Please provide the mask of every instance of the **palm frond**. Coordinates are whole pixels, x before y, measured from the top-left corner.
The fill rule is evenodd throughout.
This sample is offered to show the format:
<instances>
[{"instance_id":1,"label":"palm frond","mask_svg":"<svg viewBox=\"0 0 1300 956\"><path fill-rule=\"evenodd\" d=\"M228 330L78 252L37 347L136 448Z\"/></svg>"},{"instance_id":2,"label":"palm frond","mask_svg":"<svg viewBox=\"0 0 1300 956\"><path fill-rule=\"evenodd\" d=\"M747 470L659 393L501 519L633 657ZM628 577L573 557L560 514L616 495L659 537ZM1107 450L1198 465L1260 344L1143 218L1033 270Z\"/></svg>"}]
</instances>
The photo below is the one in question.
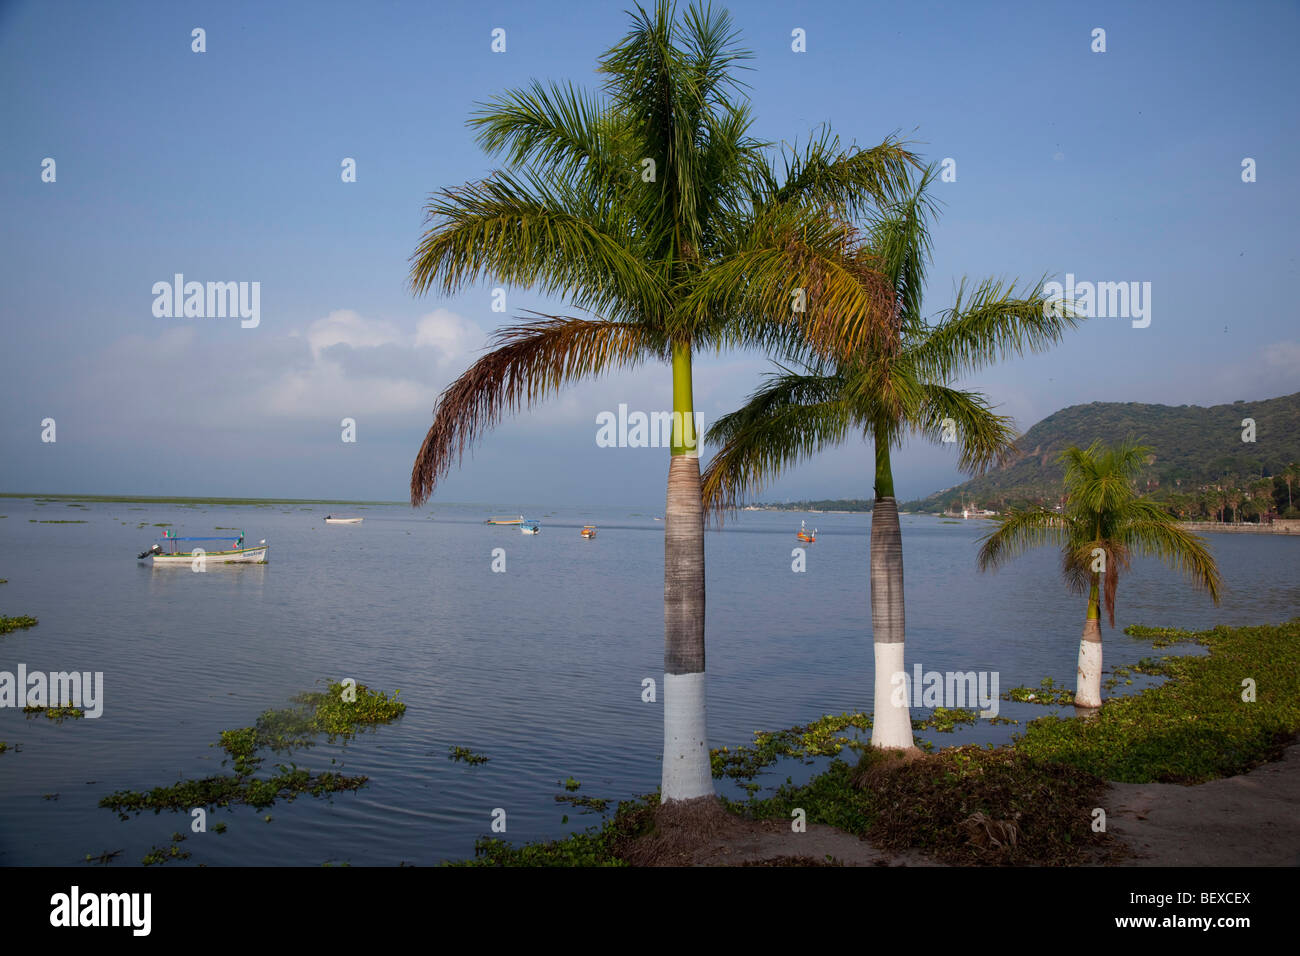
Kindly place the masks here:
<instances>
[{"instance_id":1,"label":"palm frond","mask_svg":"<svg viewBox=\"0 0 1300 956\"><path fill-rule=\"evenodd\" d=\"M1000 520L998 527L981 538L981 545L977 560L980 571L999 567L1015 557L1042 545L1053 544L1068 547L1075 529L1071 520L1068 516L1040 509L1021 511L1012 510Z\"/></svg>"},{"instance_id":2,"label":"palm frond","mask_svg":"<svg viewBox=\"0 0 1300 956\"><path fill-rule=\"evenodd\" d=\"M436 484L476 441L507 414L529 405L569 383L617 367L633 367L650 358L666 359L667 343L651 335L642 324L547 316L539 320L498 330L492 347L441 394L430 428L414 463L411 479L411 502L417 506L428 500Z\"/></svg>"},{"instance_id":3,"label":"palm frond","mask_svg":"<svg viewBox=\"0 0 1300 956\"><path fill-rule=\"evenodd\" d=\"M568 297L578 308L611 316L634 309L653 315L665 310L666 290L663 278L653 273L632 245L628 224L558 183L548 186L536 180L527 183L510 174L499 173L486 180L434 193L427 207L428 228L411 259L411 290L419 295L437 286L447 295L482 279L535 287L546 293Z\"/></svg>"},{"instance_id":4,"label":"palm frond","mask_svg":"<svg viewBox=\"0 0 1300 956\"><path fill-rule=\"evenodd\" d=\"M806 375L788 371L769 377L765 385L755 392L742 408L719 419L707 433L706 442L718 448L701 478L704 509L718 521L745 496L758 491L786 468L828 446L841 443L854 420L849 407L841 400L842 384L835 376Z\"/></svg>"},{"instance_id":5,"label":"palm frond","mask_svg":"<svg viewBox=\"0 0 1300 956\"><path fill-rule=\"evenodd\" d=\"M1048 310L1042 281L1022 291L1012 282L987 278L970 290L963 279L953 307L942 313L939 322L926 330L911 353L911 360L934 376L945 379L976 370L1003 358L1042 351L1059 342L1065 331L1076 326L1082 320L1067 309Z\"/></svg>"}]
</instances>

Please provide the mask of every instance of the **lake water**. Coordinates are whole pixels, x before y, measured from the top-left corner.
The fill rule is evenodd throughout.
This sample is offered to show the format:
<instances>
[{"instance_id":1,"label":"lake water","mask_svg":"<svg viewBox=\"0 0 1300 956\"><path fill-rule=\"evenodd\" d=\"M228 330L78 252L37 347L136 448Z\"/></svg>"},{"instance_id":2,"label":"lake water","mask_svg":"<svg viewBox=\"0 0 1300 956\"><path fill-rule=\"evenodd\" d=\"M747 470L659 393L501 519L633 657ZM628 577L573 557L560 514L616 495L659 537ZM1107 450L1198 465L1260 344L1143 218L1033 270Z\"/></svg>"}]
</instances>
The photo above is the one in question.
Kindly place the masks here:
<instances>
[{"instance_id":1,"label":"lake water","mask_svg":"<svg viewBox=\"0 0 1300 956\"><path fill-rule=\"evenodd\" d=\"M519 514L521 505L349 507L365 524L326 527L327 506L193 506L0 499L0 614L36 616L39 626L0 637L0 670L104 672L103 716L59 723L0 708L0 741L22 747L0 755L0 865L70 865L112 849L127 866L190 825L183 814L148 814L123 822L97 802L116 789L146 789L221 771L220 730L242 727L325 678L349 678L400 695L409 707L401 719L340 745L321 744L287 758L315 771L339 768L371 779L358 793L210 813L207 834L189 834L190 865L430 864L471 856L496 807L507 810L507 840L554 838L597 821L553 800L567 776L582 781L581 795L619 799L653 791L660 781L663 703L642 703L642 679L662 680L662 526L650 509L521 509L543 522L540 536L482 524L488 514ZM710 745L749 744L752 734L873 706L867 563L869 516L749 512L706 536ZM988 524L904 516L908 669L998 672L1002 690L1051 676L1071 687L1085 602L1063 588L1056 551L1044 548L991 575L975 571L977 540ZM1105 629L1105 670L1152 654L1150 645L1118 633L1128 623L1189 627L1276 622L1300 615L1300 537L1211 535L1228 590L1220 609L1155 562L1139 562L1120 585L1115 631ZM154 568L135 559L161 531L166 522L180 535L223 535L234 527L272 546L267 567ZM1008 741L1019 728L980 723L949 734L920 734L938 744ZM802 574L790 570L800 518L821 529ZM788 762L759 778L767 787L818 769ZM491 759L474 767L448 760L448 747L467 746ZM1001 716L1024 720L1053 711L1002 701ZM490 570L497 547L505 549L506 573ZM578 536L584 522L600 526L594 541Z\"/></svg>"}]
</instances>

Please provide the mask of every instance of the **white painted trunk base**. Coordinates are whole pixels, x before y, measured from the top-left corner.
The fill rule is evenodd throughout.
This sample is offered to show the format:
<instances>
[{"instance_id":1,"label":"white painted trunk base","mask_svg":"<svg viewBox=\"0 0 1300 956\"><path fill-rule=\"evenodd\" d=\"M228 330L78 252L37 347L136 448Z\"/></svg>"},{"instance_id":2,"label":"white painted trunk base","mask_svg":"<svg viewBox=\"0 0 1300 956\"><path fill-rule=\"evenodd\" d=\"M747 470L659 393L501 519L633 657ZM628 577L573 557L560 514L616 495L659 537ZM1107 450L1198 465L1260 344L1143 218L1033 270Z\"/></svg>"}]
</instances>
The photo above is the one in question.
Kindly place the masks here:
<instances>
[{"instance_id":1,"label":"white painted trunk base","mask_svg":"<svg viewBox=\"0 0 1300 956\"><path fill-rule=\"evenodd\" d=\"M1092 708L1101 706L1101 692L1102 646L1100 642L1081 639L1079 647L1075 701L1075 706Z\"/></svg>"},{"instance_id":2,"label":"white painted trunk base","mask_svg":"<svg viewBox=\"0 0 1300 956\"><path fill-rule=\"evenodd\" d=\"M890 681L895 673L905 673L904 660L904 643L885 643L873 642L875 666L873 725L871 741L873 746L888 749L906 749L915 747L910 718L910 710L906 703L899 707L894 700L898 685Z\"/></svg>"},{"instance_id":3,"label":"white painted trunk base","mask_svg":"<svg viewBox=\"0 0 1300 956\"><path fill-rule=\"evenodd\" d=\"M661 801L688 800L714 794L707 740L706 675L702 672L689 674L664 674L664 745Z\"/></svg>"}]
</instances>

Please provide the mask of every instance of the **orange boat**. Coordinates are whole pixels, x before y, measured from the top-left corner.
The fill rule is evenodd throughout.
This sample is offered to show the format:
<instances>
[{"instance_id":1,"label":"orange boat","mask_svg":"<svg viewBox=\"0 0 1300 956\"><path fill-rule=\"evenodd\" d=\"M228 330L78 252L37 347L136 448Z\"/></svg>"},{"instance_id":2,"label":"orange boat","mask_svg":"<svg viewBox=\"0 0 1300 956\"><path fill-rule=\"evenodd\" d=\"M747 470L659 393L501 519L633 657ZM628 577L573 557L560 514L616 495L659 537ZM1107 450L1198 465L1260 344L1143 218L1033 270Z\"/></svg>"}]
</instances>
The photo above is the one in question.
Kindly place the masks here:
<instances>
[{"instance_id":1,"label":"orange boat","mask_svg":"<svg viewBox=\"0 0 1300 956\"><path fill-rule=\"evenodd\" d=\"M595 526L588 525L584 525L580 533L585 538L593 538L596 536L597 530Z\"/></svg>"},{"instance_id":2,"label":"orange boat","mask_svg":"<svg viewBox=\"0 0 1300 956\"><path fill-rule=\"evenodd\" d=\"M805 523L801 520L801 526L800 530L797 534L797 539L810 543L814 543L816 539L817 529L815 529L811 532L807 532Z\"/></svg>"}]
</instances>

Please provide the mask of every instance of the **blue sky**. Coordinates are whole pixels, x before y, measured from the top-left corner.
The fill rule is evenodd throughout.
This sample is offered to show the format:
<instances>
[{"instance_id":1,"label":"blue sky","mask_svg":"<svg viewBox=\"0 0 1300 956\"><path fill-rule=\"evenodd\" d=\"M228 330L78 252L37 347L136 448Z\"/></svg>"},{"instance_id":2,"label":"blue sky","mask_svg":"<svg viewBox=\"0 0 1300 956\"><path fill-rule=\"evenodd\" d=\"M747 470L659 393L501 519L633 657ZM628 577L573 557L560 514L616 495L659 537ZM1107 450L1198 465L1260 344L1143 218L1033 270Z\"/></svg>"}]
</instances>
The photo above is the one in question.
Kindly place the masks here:
<instances>
[{"instance_id":1,"label":"blue sky","mask_svg":"<svg viewBox=\"0 0 1300 956\"><path fill-rule=\"evenodd\" d=\"M504 315L492 312L488 285L453 297L411 297L405 280L430 191L482 176L493 167L464 125L476 102L539 77L596 86L595 60L627 31L626 3L507 4L9 3L0 6L0 210L0 314L5 360L0 386L0 490L401 499L439 392L474 359ZM916 3L889 5L735 2L727 5L753 58L746 74L759 138L800 141L821 122L864 146L901 131L932 161L955 160L956 181L934 186L944 209L935 229L927 311L946 308L961 276L1151 282L1151 324L1137 329L1125 318L1094 318L1050 354L1003 363L968 379L1025 428L1063 406L1092 400L1208 404L1265 398L1300 390L1300 338L1289 292L1296 284L1298 9L1295 3ZM600 410L669 408L670 371L654 367L576 387L497 428L439 490L437 500L648 505L663 501L667 451L597 448L595 417ZM188 280L260 282L260 324L248 329L232 318L156 318L152 286L179 273ZM871 451L856 444L822 456L787 475L761 497L871 497ZM760 354L732 353L696 361L696 401L707 422L738 405L769 366ZM916 497L959 480L950 449L912 444L894 459L899 497ZM564 308L525 289L508 289L508 314ZM340 441L342 418L356 419L356 443ZM357 182L341 182L343 158L356 159ZM42 419L55 418L57 442L41 442ZM506 53L490 51L493 28L506 30ZM193 28L206 30L206 53L191 52ZM792 29L806 30L807 52L791 51ZM1243 158L1255 159L1257 182L1242 182ZM44 158L55 159L56 182L41 181ZM1104 54L1090 50L1096 27L1106 30Z\"/></svg>"}]
</instances>

